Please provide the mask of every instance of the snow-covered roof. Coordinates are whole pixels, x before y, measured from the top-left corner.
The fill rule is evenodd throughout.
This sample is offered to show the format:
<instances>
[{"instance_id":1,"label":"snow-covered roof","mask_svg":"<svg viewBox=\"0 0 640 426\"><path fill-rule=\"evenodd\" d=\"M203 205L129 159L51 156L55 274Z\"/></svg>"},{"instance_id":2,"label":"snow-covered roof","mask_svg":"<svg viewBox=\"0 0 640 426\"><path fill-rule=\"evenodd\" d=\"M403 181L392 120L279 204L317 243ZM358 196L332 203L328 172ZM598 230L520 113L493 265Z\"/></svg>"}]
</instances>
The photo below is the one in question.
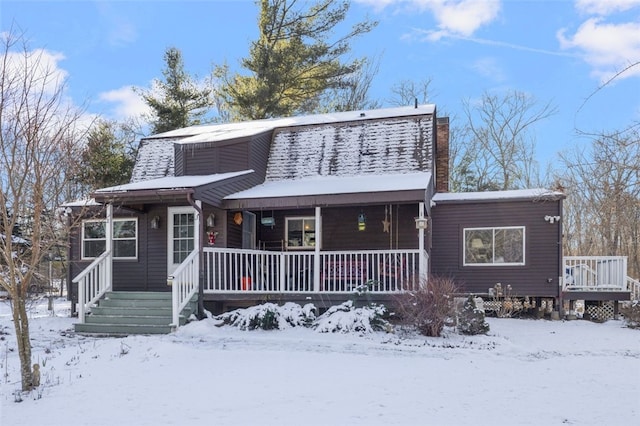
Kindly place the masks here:
<instances>
[{"instance_id":1,"label":"snow-covered roof","mask_svg":"<svg viewBox=\"0 0 640 426\"><path fill-rule=\"evenodd\" d=\"M402 117L430 114L435 113L435 104L426 104L416 107L407 107L385 108L372 110L340 112L289 117L220 124L203 125L187 127L153 135L152 138L176 138L181 140L177 143L185 143L208 142L252 135L279 128L322 124L359 121L385 118ZM193 136L201 136L197 138Z\"/></svg>"},{"instance_id":2,"label":"snow-covered roof","mask_svg":"<svg viewBox=\"0 0 640 426\"><path fill-rule=\"evenodd\" d=\"M318 176L292 180L286 180L266 182L250 189L229 195L224 198L230 200L239 199L291 197L310 195L325 195L378 192L421 190L427 190L431 177L431 173L425 172L417 172L419 173L354 176Z\"/></svg>"},{"instance_id":3,"label":"snow-covered roof","mask_svg":"<svg viewBox=\"0 0 640 426\"><path fill-rule=\"evenodd\" d=\"M432 199L436 204L440 202L444 203L449 202L480 201L486 201L516 199L562 198L565 195L561 192L555 191L543 188L535 188L531 189L495 191L475 192L463 192L457 193L453 192L447 193L438 193L434 195Z\"/></svg>"},{"instance_id":4,"label":"snow-covered roof","mask_svg":"<svg viewBox=\"0 0 640 426\"><path fill-rule=\"evenodd\" d=\"M165 190L178 189L193 188L221 181L235 177L245 175L253 172L253 170L244 170L244 171L205 175L181 176L176 177L172 176L114 186L97 190L96 194L105 193L122 192L148 190Z\"/></svg>"},{"instance_id":5,"label":"snow-covered roof","mask_svg":"<svg viewBox=\"0 0 640 426\"><path fill-rule=\"evenodd\" d=\"M174 144L179 138L172 138L162 139L150 138L141 140L131 178L130 182L139 182L174 175Z\"/></svg>"}]
</instances>

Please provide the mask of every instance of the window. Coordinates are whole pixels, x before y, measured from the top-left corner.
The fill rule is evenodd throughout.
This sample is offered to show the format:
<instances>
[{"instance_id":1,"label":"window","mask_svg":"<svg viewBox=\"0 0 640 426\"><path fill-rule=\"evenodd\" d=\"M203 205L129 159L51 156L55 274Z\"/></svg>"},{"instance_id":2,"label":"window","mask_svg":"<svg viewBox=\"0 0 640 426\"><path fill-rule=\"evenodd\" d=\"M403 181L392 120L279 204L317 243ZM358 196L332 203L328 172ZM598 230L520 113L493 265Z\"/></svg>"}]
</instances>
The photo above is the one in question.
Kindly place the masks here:
<instances>
[{"instance_id":1,"label":"window","mask_svg":"<svg viewBox=\"0 0 640 426\"><path fill-rule=\"evenodd\" d=\"M133 259L137 258L137 219L113 219L113 254L114 258L125 259ZM83 222L82 231L82 259L91 259L99 256L106 250L106 221L102 220L91 220Z\"/></svg>"},{"instance_id":2,"label":"window","mask_svg":"<svg viewBox=\"0 0 640 426\"><path fill-rule=\"evenodd\" d=\"M515 265L524 265L524 257L525 227L504 227L502 228L470 228L464 229L464 265L498 265L502 266Z\"/></svg>"},{"instance_id":3,"label":"window","mask_svg":"<svg viewBox=\"0 0 640 426\"><path fill-rule=\"evenodd\" d=\"M315 247L315 217L301 217L299 218L286 218L286 244L287 248L302 249Z\"/></svg>"}]
</instances>

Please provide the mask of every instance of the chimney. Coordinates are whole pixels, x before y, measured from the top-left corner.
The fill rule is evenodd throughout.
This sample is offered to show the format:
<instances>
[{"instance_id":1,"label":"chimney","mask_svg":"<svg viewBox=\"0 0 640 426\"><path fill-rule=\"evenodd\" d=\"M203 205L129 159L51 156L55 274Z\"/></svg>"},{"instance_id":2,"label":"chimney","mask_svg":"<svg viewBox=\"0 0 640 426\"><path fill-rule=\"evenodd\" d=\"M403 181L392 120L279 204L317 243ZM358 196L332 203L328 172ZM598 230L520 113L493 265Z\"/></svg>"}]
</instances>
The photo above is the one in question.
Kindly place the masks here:
<instances>
[{"instance_id":1,"label":"chimney","mask_svg":"<svg viewBox=\"0 0 640 426\"><path fill-rule=\"evenodd\" d=\"M435 186L436 192L440 193L449 191L449 117L437 117L436 122L436 133L435 156Z\"/></svg>"}]
</instances>

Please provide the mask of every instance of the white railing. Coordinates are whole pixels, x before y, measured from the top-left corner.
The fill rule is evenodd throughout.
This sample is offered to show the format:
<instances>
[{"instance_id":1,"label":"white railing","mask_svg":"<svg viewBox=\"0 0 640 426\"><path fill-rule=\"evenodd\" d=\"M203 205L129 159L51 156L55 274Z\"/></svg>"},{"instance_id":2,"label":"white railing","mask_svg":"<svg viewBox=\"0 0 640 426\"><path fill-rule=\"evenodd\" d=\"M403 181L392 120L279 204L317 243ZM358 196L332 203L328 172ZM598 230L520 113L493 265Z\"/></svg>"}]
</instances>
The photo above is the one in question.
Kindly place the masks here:
<instances>
[{"instance_id":1,"label":"white railing","mask_svg":"<svg viewBox=\"0 0 640 426\"><path fill-rule=\"evenodd\" d=\"M228 292L337 293L352 292L358 287L366 284L370 292L387 293L416 289L420 281L419 276L420 250L323 251L319 253L319 259L315 260L316 252L294 251L289 252L217 248L205 248L205 271L204 288L205 292Z\"/></svg>"},{"instance_id":2,"label":"white railing","mask_svg":"<svg viewBox=\"0 0 640 426\"><path fill-rule=\"evenodd\" d=\"M589 291L627 291L627 258L624 256L568 256L564 257L563 268L564 277L563 284L564 290Z\"/></svg>"},{"instance_id":3,"label":"white railing","mask_svg":"<svg viewBox=\"0 0 640 426\"><path fill-rule=\"evenodd\" d=\"M627 277L627 289L631 294L630 293L631 300L640 300L640 281L632 278L631 277Z\"/></svg>"},{"instance_id":4,"label":"white railing","mask_svg":"<svg viewBox=\"0 0 640 426\"><path fill-rule=\"evenodd\" d=\"M111 290L112 286L112 262L111 251L106 251L96 259L71 281L78 284L78 314L80 322L84 323L86 314L97 301L107 292Z\"/></svg>"},{"instance_id":5,"label":"white railing","mask_svg":"<svg viewBox=\"0 0 640 426\"><path fill-rule=\"evenodd\" d=\"M187 257L168 278L168 282L172 287L172 326L176 328L180 326L179 316L182 311L190 301L193 296L199 289L199 255L198 248L190 253Z\"/></svg>"}]
</instances>

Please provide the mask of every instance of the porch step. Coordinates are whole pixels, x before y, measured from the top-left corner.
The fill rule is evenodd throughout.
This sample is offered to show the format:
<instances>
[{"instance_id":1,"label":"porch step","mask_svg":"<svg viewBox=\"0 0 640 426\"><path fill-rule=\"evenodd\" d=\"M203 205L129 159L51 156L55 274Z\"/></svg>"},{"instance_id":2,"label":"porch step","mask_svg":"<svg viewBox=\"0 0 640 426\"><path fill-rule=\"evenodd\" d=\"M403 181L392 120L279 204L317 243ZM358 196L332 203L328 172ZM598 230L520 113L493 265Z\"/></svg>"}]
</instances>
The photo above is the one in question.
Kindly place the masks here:
<instances>
[{"instance_id":1,"label":"porch step","mask_svg":"<svg viewBox=\"0 0 640 426\"><path fill-rule=\"evenodd\" d=\"M166 334L172 332L172 294L168 292L108 292L86 316L84 323L75 324L75 332L82 333L104 335L157 334ZM179 318L180 325L184 325L196 308L196 297L190 304L184 309Z\"/></svg>"}]
</instances>

